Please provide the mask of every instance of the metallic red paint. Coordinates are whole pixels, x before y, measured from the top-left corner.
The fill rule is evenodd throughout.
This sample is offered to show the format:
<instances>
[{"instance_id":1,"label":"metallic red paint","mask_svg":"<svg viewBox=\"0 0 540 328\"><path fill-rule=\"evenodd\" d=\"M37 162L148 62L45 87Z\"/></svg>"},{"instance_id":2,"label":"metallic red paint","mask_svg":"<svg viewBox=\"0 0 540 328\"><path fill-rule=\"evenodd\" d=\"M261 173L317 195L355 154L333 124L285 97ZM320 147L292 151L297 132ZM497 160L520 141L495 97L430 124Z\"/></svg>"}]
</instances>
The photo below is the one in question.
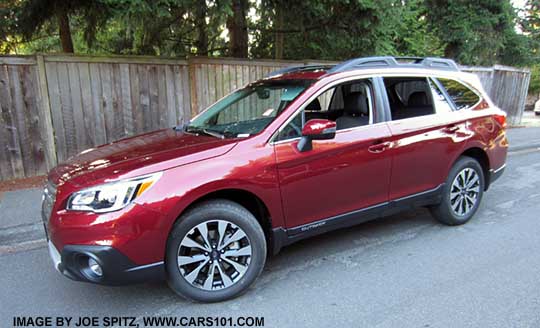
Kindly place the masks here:
<instances>
[{"instance_id":1,"label":"metallic red paint","mask_svg":"<svg viewBox=\"0 0 540 328\"><path fill-rule=\"evenodd\" d=\"M183 133L168 129L126 139L85 152L61 164L50 172L49 180L57 186L56 200L48 226L50 239L60 251L67 244L112 246L140 265L163 261L169 231L177 218L190 206L207 195L221 190L242 190L258 198L268 211L272 227L290 228L433 188L444 181L453 162L465 151L476 148L486 152L490 169L499 169L506 161L507 143L504 128L493 115L504 115L488 101L484 101L475 109L374 124L353 129L337 131L333 140L313 140L313 150L300 153L297 148L298 139L272 144L271 137L310 97L330 83L348 79L374 76L378 73L369 71L362 77L357 71L326 75L322 72L298 73L281 76L276 79L319 79L292 102L289 107L261 132L248 138L220 139ZM161 178L131 204L119 211L101 214L65 210L68 197L76 191L110 181L134 177L159 171L163 172Z\"/></svg>"},{"instance_id":2,"label":"metallic red paint","mask_svg":"<svg viewBox=\"0 0 540 328\"><path fill-rule=\"evenodd\" d=\"M315 136L323 134L327 131L331 130L335 131L336 127L336 122L328 120L322 119L312 119L306 123L302 130L302 135L305 136Z\"/></svg>"}]
</instances>

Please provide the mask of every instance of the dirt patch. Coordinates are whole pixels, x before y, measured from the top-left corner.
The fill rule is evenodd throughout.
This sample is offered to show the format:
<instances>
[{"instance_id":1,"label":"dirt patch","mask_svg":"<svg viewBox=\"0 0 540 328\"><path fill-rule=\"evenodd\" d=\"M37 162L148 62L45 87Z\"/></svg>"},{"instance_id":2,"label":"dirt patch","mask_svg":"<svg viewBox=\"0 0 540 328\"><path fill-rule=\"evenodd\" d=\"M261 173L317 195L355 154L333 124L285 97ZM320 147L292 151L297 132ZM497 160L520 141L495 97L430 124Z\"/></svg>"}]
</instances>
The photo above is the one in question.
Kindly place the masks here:
<instances>
[{"instance_id":1,"label":"dirt patch","mask_svg":"<svg viewBox=\"0 0 540 328\"><path fill-rule=\"evenodd\" d=\"M18 179L4 181L0 181L0 198L3 192L10 191L32 188L39 188L43 187L46 181L46 175L32 177L28 178Z\"/></svg>"}]
</instances>

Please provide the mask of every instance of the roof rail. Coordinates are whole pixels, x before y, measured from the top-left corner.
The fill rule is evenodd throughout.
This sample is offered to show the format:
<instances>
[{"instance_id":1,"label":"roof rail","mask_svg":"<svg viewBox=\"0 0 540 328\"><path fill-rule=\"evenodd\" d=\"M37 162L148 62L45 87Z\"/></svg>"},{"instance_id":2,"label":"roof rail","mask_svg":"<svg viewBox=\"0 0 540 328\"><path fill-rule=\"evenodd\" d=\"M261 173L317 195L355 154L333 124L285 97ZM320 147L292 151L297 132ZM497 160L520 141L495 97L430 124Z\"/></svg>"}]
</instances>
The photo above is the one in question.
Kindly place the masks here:
<instances>
[{"instance_id":1,"label":"roof rail","mask_svg":"<svg viewBox=\"0 0 540 328\"><path fill-rule=\"evenodd\" d=\"M273 77L276 76L289 73L307 71L311 71L319 69L327 69L333 66L334 65L304 65L302 66L292 66L283 68L272 72L265 76L265 78Z\"/></svg>"},{"instance_id":2,"label":"roof rail","mask_svg":"<svg viewBox=\"0 0 540 328\"><path fill-rule=\"evenodd\" d=\"M454 71L460 71L457 65L453 60L449 59L430 57L423 58L421 57L402 57L381 56L377 57L368 57L352 59L339 64L328 70L328 73L335 73L364 68L388 68L411 67L417 67L422 66L426 68ZM401 63L397 60L408 60L413 62L407 63Z\"/></svg>"},{"instance_id":3,"label":"roof rail","mask_svg":"<svg viewBox=\"0 0 540 328\"><path fill-rule=\"evenodd\" d=\"M433 57L426 57L419 63L424 66L432 68L440 69L444 69L454 71L458 71L460 70L454 60L450 59L441 58Z\"/></svg>"}]
</instances>

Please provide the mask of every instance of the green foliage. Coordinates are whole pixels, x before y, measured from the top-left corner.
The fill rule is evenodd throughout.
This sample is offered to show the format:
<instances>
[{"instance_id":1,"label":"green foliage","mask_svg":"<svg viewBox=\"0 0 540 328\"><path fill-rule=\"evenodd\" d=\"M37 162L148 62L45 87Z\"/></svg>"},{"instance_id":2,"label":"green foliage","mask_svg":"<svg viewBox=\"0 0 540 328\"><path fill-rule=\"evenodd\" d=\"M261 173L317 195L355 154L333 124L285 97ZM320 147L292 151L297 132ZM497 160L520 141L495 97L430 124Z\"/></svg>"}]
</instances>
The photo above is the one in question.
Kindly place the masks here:
<instances>
[{"instance_id":1,"label":"green foliage","mask_svg":"<svg viewBox=\"0 0 540 328\"><path fill-rule=\"evenodd\" d=\"M444 56L444 43L440 40L435 32L428 24L427 9L422 0L410 0L405 2L400 2L395 5L396 10L387 20L393 19L397 20L395 32L393 38L396 49L396 54L404 56L416 56L420 57L433 56Z\"/></svg>"},{"instance_id":2,"label":"green foliage","mask_svg":"<svg viewBox=\"0 0 540 328\"><path fill-rule=\"evenodd\" d=\"M392 52L394 48L389 38L390 28L384 24L384 18L391 16L386 13L393 9L392 4L396 2L391 0L374 1L368 0L358 0L354 1L344 0L313 1L303 0L291 2L268 0L263 0L259 9L260 20L251 26L255 36L251 51L253 57L266 57L273 53L275 33L284 33L284 40L283 58L290 59L298 59L307 58L332 60L349 58L353 56L361 56ZM284 26L280 29L274 27L273 21L279 6L285 6L284 15Z\"/></svg>"},{"instance_id":3,"label":"green foliage","mask_svg":"<svg viewBox=\"0 0 540 328\"><path fill-rule=\"evenodd\" d=\"M426 0L425 3L428 14L429 26L436 32L439 39L446 45L444 52L445 57L453 58L464 64L473 65L489 65L500 61L505 55L504 51L508 49L507 44L515 33L514 29L516 24L517 16L510 2L511 1L489 0L470 1L456 0Z\"/></svg>"},{"instance_id":4,"label":"green foliage","mask_svg":"<svg viewBox=\"0 0 540 328\"><path fill-rule=\"evenodd\" d=\"M531 67L531 78L528 90L529 94L539 94L540 92L540 64L537 64Z\"/></svg>"},{"instance_id":5,"label":"green foliage","mask_svg":"<svg viewBox=\"0 0 540 328\"><path fill-rule=\"evenodd\" d=\"M497 63L517 66L537 64L540 45L540 0L529 0L520 20L509 0L298 0L250 0L248 13L249 53L252 58L315 59L337 60L369 55L442 56L454 58L464 65L491 65ZM76 53L100 54L136 54L181 57L192 55L227 56L229 37L226 23L232 14L232 0L3 0L7 4L0 5L0 53L62 52L59 40L59 12L67 12L71 36ZM515 32L518 25L526 34Z\"/></svg>"}]
</instances>

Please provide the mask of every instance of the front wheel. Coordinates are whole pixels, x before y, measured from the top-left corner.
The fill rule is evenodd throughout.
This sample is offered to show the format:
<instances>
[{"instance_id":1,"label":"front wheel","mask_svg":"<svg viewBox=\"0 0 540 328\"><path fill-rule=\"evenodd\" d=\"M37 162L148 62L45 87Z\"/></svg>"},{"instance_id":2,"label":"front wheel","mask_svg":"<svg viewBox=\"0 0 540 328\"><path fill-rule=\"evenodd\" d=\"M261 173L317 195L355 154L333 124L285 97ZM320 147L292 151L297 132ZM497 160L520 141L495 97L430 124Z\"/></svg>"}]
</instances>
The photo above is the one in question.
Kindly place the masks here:
<instances>
[{"instance_id":1,"label":"front wheel","mask_svg":"<svg viewBox=\"0 0 540 328\"><path fill-rule=\"evenodd\" d=\"M169 285L173 291L182 296L189 299L202 302L216 302L226 300L237 296L246 291L262 271L266 258L266 244L263 230L257 220L248 210L236 203L226 200L215 200L202 203L189 211L178 220L173 229L168 241L166 259L166 265Z\"/></svg>"},{"instance_id":2,"label":"front wheel","mask_svg":"<svg viewBox=\"0 0 540 328\"><path fill-rule=\"evenodd\" d=\"M482 199L485 183L483 171L479 163L473 157L461 156L451 169L444 188L441 203L430 208L432 215L440 222L447 225L459 225L468 222L473 216L477 210Z\"/></svg>"}]
</instances>

